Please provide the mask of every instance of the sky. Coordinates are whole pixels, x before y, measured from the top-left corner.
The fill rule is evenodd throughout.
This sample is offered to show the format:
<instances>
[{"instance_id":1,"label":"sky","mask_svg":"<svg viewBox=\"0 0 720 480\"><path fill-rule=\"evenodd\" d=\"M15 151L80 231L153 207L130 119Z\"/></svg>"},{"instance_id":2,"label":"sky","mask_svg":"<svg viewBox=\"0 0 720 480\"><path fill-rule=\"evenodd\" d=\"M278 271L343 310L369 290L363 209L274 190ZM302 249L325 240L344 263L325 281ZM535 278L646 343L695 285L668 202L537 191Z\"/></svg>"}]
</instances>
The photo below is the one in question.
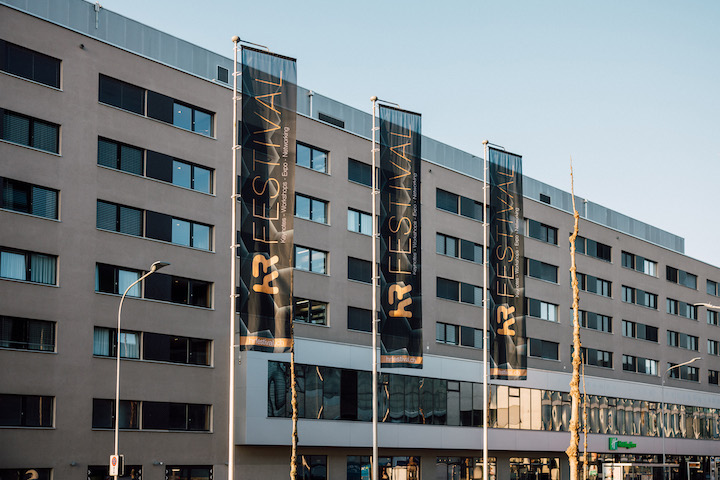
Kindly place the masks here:
<instances>
[{"instance_id":1,"label":"sky","mask_svg":"<svg viewBox=\"0 0 720 480\"><path fill-rule=\"evenodd\" d=\"M299 85L369 113L373 95L422 114L422 134L482 157L484 139L523 156L523 174L569 192L571 157L577 195L685 238L685 254L720 267L720 197L720 10L720 2L713 0L609 0L592 2L573 0L448 0L441 2L398 0L367 0L352 2L337 0L206 0L102 0L101 6L231 58L233 35L297 59Z\"/></svg>"}]
</instances>

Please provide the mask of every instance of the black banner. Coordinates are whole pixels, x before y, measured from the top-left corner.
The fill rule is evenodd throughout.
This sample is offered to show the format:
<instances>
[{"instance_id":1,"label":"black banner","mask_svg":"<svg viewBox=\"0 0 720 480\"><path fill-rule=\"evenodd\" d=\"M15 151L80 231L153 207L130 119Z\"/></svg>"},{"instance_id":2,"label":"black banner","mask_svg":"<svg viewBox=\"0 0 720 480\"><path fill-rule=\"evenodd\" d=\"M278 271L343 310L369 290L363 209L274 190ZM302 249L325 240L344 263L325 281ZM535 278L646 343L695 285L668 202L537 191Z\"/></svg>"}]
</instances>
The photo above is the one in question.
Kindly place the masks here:
<instances>
[{"instance_id":1,"label":"black banner","mask_svg":"<svg viewBox=\"0 0 720 480\"><path fill-rule=\"evenodd\" d=\"M241 268L241 284L238 301L241 316L240 329L240 349L270 352L285 352L291 350L292 286L294 191L294 173L296 150L296 62L292 59L245 47L242 52L241 204L242 208L240 234Z\"/></svg>"},{"instance_id":2,"label":"black banner","mask_svg":"<svg viewBox=\"0 0 720 480\"><path fill-rule=\"evenodd\" d=\"M522 157L507 152L496 150L490 147L488 152L490 194L489 205L490 209L489 230L489 279L490 301L489 321L492 341L490 351L491 360L490 373L492 379L515 380L525 380L527 376L527 341L525 332L523 238L519 230L523 217L522 176Z\"/></svg>"},{"instance_id":3,"label":"black banner","mask_svg":"<svg viewBox=\"0 0 720 480\"><path fill-rule=\"evenodd\" d=\"M420 219L421 116L417 114L381 105L379 109L380 125L380 267L381 279L380 298L381 366L422 368L421 262Z\"/></svg>"}]
</instances>

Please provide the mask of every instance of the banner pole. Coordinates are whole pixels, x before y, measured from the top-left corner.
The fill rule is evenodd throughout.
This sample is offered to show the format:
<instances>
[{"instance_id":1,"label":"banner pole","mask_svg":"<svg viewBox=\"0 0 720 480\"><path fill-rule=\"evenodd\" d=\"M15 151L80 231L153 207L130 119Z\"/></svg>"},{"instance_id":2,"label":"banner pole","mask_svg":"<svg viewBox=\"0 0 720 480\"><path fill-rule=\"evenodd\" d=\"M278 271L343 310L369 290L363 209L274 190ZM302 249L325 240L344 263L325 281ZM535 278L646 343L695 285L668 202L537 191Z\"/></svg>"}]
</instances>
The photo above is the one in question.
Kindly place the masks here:
<instances>
[{"instance_id":1,"label":"banner pole","mask_svg":"<svg viewBox=\"0 0 720 480\"><path fill-rule=\"evenodd\" d=\"M488 200L487 196L488 186L487 172L489 148L488 147L488 140L483 140L484 154L483 168L484 172L483 199L484 216L483 229L483 286L484 290L483 295L483 328L485 340L483 351L483 400L484 404L483 413L483 480L489 480L488 473L488 406L488 351L490 344L490 338L488 326L489 293L488 282L488 257L487 253L489 220L488 215Z\"/></svg>"},{"instance_id":2,"label":"banner pole","mask_svg":"<svg viewBox=\"0 0 720 480\"><path fill-rule=\"evenodd\" d=\"M373 414L372 425L372 441L373 445L372 462L372 475L371 480L378 480L378 422L377 359L377 275L376 267L377 261L377 246L378 230L376 210L376 198L377 194L376 173L376 153L377 149L376 138L376 108L377 96L371 97L372 107L372 195L372 223L373 227L372 242L372 266L373 270L372 277L372 355L373 359L372 364L372 410Z\"/></svg>"},{"instance_id":3,"label":"banner pole","mask_svg":"<svg viewBox=\"0 0 720 480\"><path fill-rule=\"evenodd\" d=\"M228 419L228 480L234 480L235 466L234 443L234 429L235 425L234 418L235 394L235 328L237 296L236 287L236 249L237 241L236 234L237 228L236 224L237 206L237 154L239 147L238 141L237 108L237 103L239 99L237 92L237 79L239 75L237 66L238 44L240 38L235 35L232 39L234 46L233 98L233 135L232 160L231 231L230 268L231 272L230 279L230 332L229 341L230 345L229 366L229 390Z\"/></svg>"}]
</instances>

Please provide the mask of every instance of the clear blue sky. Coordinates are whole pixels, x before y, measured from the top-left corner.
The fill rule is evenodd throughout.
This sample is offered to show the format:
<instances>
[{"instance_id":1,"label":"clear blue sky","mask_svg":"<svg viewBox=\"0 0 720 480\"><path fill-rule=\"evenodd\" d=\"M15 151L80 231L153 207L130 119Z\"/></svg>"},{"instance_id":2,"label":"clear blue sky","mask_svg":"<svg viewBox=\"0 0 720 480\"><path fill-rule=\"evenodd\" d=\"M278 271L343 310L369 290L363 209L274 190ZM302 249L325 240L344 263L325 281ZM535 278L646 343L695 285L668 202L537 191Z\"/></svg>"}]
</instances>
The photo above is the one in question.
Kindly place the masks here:
<instances>
[{"instance_id":1,"label":"clear blue sky","mask_svg":"<svg viewBox=\"0 0 720 480\"><path fill-rule=\"evenodd\" d=\"M429 2L401 0L330 1L130 0L103 0L101 6L231 58L233 35L270 47L275 52L298 58L299 85L368 112L373 94L423 114L423 134L482 157L483 138L524 156L524 174L569 191L569 159L574 161L576 194L686 238L686 254L720 267L720 93L720 1L618 0L583 2L572 0L493 0Z\"/></svg>"}]
</instances>

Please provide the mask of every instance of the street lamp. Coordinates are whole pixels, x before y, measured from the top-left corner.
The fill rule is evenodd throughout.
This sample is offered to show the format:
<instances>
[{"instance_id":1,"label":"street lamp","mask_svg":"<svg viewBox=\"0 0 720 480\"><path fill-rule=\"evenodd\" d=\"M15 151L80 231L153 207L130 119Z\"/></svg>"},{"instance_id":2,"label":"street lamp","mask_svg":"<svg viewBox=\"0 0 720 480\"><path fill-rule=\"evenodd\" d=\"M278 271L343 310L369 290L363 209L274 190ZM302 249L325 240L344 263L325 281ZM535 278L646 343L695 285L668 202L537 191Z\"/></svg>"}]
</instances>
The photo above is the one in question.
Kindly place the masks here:
<instances>
[{"instance_id":1,"label":"street lamp","mask_svg":"<svg viewBox=\"0 0 720 480\"><path fill-rule=\"evenodd\" d=\"M666 480L667 476L666 465L665 440L665 429L666 421L665 417L666 413L665 411L664 390L665 379L669 372L674 369L690 364L696 361L701 360L701 357L696 357L688 361L669 367L663 375L661 385L662 413L661 417L662 429L662 440L663 462L663 479Z\"/></svg>"},{"instance_id":2,"label":"street lamp","mask_svg":"<svg viewBox=\"0 0 720 480\"><path fill-rule=\"evenodd\" d=\"M717 306L709 303L703 302L699 302L701 303L694 303L693 306L703 306L710 309L715 309L720 310L720 306Z\"/></svg>"},{"instance_id":3,"label":"street lamp","mask_svg":"<svg viewBox=\"0 0 720 480\"><path fill-rule=\"evenodd\" d=\"M156 261L151 266L150 270L127 287L122 296L119 304L117 320L116 345L116 381L115 404L115 418L114 441L114 455L118 457L119 421L119 409L120 369L120 361L121 357L120 350L121 324L121 315L123 302L128 292L137 284L149 276L166 266L170 265L170 263L161 261ZM118 475L113 476L117 479Z\"/></svg>"}]
</instances>

